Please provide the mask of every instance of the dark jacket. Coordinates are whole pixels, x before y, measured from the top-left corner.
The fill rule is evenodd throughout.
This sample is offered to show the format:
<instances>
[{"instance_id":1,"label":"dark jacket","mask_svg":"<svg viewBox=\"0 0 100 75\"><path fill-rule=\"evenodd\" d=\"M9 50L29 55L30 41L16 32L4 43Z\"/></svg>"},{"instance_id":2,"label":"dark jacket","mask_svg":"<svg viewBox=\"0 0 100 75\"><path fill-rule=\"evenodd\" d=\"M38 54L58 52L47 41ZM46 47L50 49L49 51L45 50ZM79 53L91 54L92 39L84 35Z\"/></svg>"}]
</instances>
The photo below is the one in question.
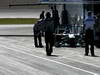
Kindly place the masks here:
<instances>
[{"instance_id":1,"label":"dark jacket","mask_svg":"<svg viewBox=\"0 0 100 75\"><path fill-rule=\"evenodd\" d=\"M42 30L43 30L42 26L43 24L43 20L40 19L34 26L33 29L34 35L40 35Z\"/></svg>"},{"instance_id":2,"label":"dark jacket","mask_svg":"<svg viewBox=\"0 0 100 75\"><path fill-rule=\"evenodd\" d=\"M54 33L54 20L53 22L52 18L46 18L45 21L44 25L45 33Z\"/></svg>"}]
</instances>

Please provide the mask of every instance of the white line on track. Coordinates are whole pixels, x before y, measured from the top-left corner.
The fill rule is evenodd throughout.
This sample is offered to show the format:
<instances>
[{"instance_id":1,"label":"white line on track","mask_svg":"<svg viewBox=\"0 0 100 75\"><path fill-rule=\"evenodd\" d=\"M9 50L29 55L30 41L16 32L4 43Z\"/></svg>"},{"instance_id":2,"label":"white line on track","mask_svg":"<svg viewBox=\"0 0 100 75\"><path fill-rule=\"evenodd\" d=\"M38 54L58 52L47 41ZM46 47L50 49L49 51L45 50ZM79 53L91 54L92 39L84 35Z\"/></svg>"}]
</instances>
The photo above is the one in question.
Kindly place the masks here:
<instances>
[{"instance_id":1,"label":"white line on track","mask_svg":"<svg viewBox=\"0 0 100 75\"><path fill-rule=\"evenodd\" d=\"M89 71L79 68L66 64L56 61L49 59L38 56L34 55L21 51L19 51L13 48L8 47L4 45L1 45L0 43L0 46L5 48L13 50L17 52L23 53L34 57L48 61L56 63L67 67L72 68L77 70L82 71L86 73L88 73L93 75L97 75L99 74Z\"/></svg>"}]
</instances>

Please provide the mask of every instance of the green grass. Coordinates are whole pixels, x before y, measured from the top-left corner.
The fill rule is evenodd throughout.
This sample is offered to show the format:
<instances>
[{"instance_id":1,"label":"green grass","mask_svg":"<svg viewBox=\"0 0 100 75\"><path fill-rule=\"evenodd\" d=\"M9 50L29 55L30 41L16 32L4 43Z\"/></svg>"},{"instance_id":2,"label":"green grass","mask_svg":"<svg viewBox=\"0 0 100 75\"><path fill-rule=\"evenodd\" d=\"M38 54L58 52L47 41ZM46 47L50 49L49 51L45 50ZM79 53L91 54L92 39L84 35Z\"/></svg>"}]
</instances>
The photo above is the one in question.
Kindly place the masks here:
<instances>
[{"instance_id":1,"label":"green grass","mask_svg":"<svg viewBox=\"0 0 100 75\"><path fill-rule=\"evenodd\" d=\"M36 23L38 19L34 18L0 18L0 24L32 24Z\"/></svg>"}]
</instances>

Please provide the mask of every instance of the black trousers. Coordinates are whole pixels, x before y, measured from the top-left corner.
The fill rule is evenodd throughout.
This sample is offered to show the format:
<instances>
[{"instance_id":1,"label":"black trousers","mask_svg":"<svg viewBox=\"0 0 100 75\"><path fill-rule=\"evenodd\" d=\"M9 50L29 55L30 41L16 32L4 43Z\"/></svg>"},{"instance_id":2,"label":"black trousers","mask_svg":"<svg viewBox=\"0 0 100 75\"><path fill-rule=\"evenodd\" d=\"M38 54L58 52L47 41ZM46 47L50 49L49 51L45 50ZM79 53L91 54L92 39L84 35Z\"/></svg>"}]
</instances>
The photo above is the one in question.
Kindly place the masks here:
<instances>
[{"instance_id":1,"label":"black trousers","mask_svg":"<svg viewBox=\"0 0 100 75\"><path fill-rule=\"evenodd\" d=\"M45 38L46 48L46 52L47 54L51 54L53 51L54 38L53 34L51 33L45 33Z\"/></svg>"},{"instance_id":2,"label":"black trousers","mask_svg":"<svg viewBox=\"0 0 100 75\"><path fill-rule=\"evenodd\" d=\"M88 55L89 51L89 45L90 47L91 55L94 56L94 34L93 30L87 29L85 35L85 44L86 42L85 49L85 55Z\"/></svg>"},{"instance_id":3,"label":"black trousers","mask_svg":"<svg viewBox=\"0 0 100 75\"><path fill-rule=\"evenodd\" d=\"M41 34L39 35L34 35L34 41L35 47L41 47L42 45L42 41Z\"/></svg>"}]
</instances>

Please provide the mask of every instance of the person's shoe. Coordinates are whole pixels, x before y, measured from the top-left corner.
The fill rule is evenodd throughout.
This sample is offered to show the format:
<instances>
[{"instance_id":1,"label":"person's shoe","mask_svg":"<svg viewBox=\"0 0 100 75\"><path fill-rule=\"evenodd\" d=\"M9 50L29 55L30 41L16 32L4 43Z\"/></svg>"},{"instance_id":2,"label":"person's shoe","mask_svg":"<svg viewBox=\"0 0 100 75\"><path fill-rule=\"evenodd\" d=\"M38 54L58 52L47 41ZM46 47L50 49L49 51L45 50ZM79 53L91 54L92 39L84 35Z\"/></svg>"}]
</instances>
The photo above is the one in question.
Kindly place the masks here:
<instances>
[{"instance_id":1,"label":"person's shoe","mask_svg":"<svg viewBox=\"0 0 100 75\"><path fill-rule=\"evenodd\" d=\"M88 56L88 54L85 54L85 56Z\"/></svg>"},{"instance_id":2,"label":"person's shoe","mask_svg":"<svg viewBox=\"0 0 100 75\"><path fill-rule=\"evenodd\" d=\"M51 54L47 54L47 56L51 56Z\"/></svg>"},{"instance_id":3,"label":"person's shoe","mask_svg":"<svg viewBox=\"0 0 100 75\"><path fill-rule=\"evenodd\" d=\"M43 46L38 46L41 48L45 47L42 45Z\"/></svg>"},{"instance_id":4,"label":"person's shoe","mask_svg":"<svg viewBox=\"0 0 100 75\"><path fill-rule=\"evenodd\" d=\"M40 46L35 46L37 48Z\"/></svg>"},{"instance_id":5,"label":"person's shoe","mask_svg":"<svg viewBox=\"0 0 100 75\"><path fill-rule=\"evenodd\" d=\"M51 56L51 53L47 53L47 56Z\"/></svg>"},{"instance_id":6,"label":"person's shoe","mask_svg":"<svg viewBox=\"0 0 100 75\"><path fill-rule=\"evenodd\" d=\"M92 57L96 57L96 55L91 55Z\"/></svg>"}]
</instances>

